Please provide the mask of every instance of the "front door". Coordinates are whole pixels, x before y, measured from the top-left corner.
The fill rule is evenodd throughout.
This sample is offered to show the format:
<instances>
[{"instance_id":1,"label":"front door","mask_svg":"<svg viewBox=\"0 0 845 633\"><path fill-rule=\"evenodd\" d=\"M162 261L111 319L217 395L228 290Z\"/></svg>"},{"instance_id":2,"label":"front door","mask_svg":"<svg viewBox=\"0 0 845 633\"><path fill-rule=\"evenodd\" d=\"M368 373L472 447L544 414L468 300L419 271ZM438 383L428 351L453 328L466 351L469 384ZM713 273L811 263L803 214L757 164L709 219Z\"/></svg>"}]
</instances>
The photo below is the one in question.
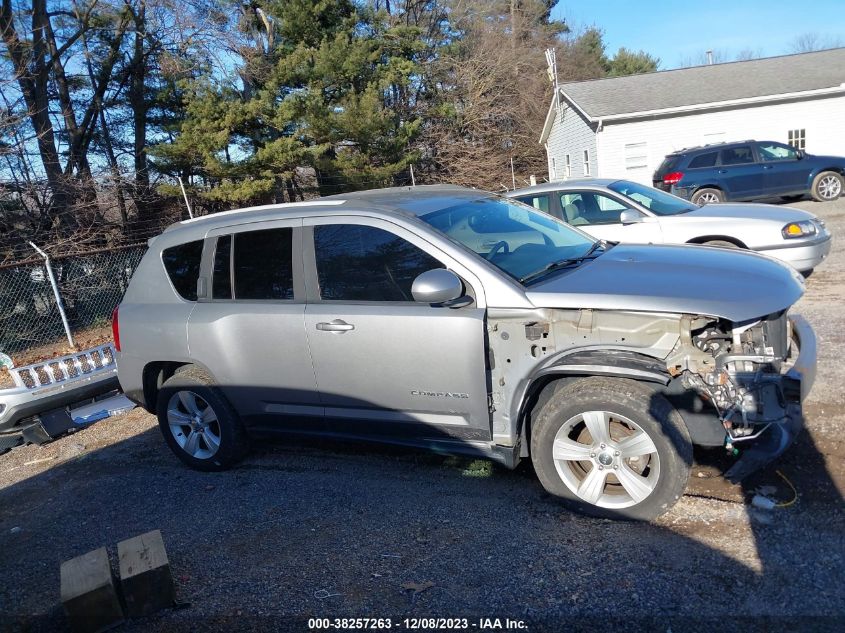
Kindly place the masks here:
<instances>
[{"instance_id":1,"label":"front door","mask_svg":"<svg viewBox=\"0 0 845 633\"><path fill-rule=\"evenodd\" d=\"M308 302L305 314L305 325L321 398L329 421L338 432L415 436L438 440L491 440L485 353L485 310L475 303L459 308L439 307L413 302L411 283L423 271L446 267L458 272L447 257L421 238L387 221L353 216L328 218L305 219L304 246ZM476 290L465 283L467 294L478 296Z\"/></svg>"},{"instance_id":2,"label":"front door","mask_svg":"<svg viewBox=\"0 0 845 633\"><path fill-rule=\"evenodd\" d=\"M764 170L764 181L765 193L773 195L782 195L799 193L805 191L808 185L810 169L807 162L799 159L797 151L791 146L774 142L759 142L758 151Z\"/></svg>"},{"instance_id":3,"label":"front door","mask_svg":"<svg viewBox=\"0 0 845 633\"><path fill-rule=\"evenodd\" d=\"M559 197L565 221L583 230L595 238L626 243L662 243L662 232L657 218L645 214L616 198L594 191L564 191ZM621 213L626 210L635 210L640 216L640 222L622 225L620 218Z\"/></svg>"}]
</instances>

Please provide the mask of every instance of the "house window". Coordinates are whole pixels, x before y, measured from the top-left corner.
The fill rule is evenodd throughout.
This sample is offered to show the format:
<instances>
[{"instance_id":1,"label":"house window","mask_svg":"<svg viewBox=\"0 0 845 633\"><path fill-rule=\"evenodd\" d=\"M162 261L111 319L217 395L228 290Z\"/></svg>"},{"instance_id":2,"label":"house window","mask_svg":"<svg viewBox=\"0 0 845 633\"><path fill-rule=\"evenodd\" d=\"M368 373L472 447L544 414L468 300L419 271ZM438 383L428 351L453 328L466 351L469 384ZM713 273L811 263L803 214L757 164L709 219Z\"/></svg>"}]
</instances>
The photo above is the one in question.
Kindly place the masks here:
<instances>
[{"instance_id":1,"label":"house window","mask_svg":"<svg viewBox=\"0 0 845 633\"><path fill-rule=\"evenodd\" d=\"M583 175L588 176L591 174L590 169L589 154L589 150L584 149L583 154Z\"/></svg>"},{"instance_id":2,"label":"house window","mask_svg":"<svg viewBox=\"0 0 845 633\"><path fill-rule=\"evenodd\" d=\"M557 179L556 162L556 161L555 157L551 157L551 179L553 180Z\"/></svg>"},{"instance_id":3,"label":"house window","mask_svg":"<svg viewBox=\"0 0 845 633\"><path fill-rule=\"evenodd\" d=\"M566 153L565 158L565 176L566 178L570 178L572 174L571 159L570 155Z\"/></svg>"},{"instance_id":4,"label":"house window","mask_svg":"<svg viewBox=\"0 0 845 633\"><path fill-rule=\"evenodd\" d=\"M801 150L805 150L806 143L805 138L805 129L797 129L793 130L789 130L788 135L788 143L796 149Z\"/></svg>"},{"instance_id":5,"label":"house window","mask_svg":"<svg viewBox=\"0 0 845 633\"><path fill-rule=\"evenodd\" d=\"M646 142L625 144L625 167L627 171L646 169L648 165L648 154Z\"/></svg>"}]
</instances>

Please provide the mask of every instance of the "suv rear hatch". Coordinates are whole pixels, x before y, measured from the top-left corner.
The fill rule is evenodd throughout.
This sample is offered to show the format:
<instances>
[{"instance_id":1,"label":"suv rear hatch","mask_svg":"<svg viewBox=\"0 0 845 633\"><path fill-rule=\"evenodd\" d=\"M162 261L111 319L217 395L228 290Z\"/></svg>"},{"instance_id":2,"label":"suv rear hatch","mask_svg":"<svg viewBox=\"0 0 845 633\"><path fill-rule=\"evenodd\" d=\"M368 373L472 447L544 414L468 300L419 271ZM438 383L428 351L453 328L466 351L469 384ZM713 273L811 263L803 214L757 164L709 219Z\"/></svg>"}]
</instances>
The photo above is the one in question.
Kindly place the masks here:
<instances>
[{"instance_id":1,"label":"suv rear hatch","mask_svg":"<svg viewBox=\"0 0 845 633\"><path fill-rule=\"evenodd\" d=\"M668 184L664 184L663 177L668 173L675 171L675 167L679 164L682 156L681 154L668 154L653 175L653 187L669 192L672 186Z\"/></svg>"}]
</instances>

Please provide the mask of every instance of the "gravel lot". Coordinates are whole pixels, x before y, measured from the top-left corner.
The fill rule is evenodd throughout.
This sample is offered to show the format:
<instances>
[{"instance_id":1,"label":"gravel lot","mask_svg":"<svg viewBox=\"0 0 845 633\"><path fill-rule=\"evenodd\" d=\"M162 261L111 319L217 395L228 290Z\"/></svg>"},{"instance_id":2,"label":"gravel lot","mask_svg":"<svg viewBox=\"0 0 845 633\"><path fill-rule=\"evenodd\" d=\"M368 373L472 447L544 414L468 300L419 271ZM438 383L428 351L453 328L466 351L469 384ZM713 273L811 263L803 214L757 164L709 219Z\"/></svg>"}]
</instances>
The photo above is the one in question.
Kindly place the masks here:
<instances>
[{"instance_id":1,"label":"gravel lot","mask_svg":"<svg viewBox=\"0 0 845 633\"><path fill-rule=\"evenodd\" d=\"M732 486L718 475L726 461L717 455L700 454L687 494L672 512L653 524L616 523L577 516L562 509L542 490L528 463L513 472L478 461L361 445L272 444L258 447L242 466L228 473L204 474L182 468L164 445L153 417L138 409L42 447L27 446L0 456L0 630L50 631L67 627L59 602L59 563L106 544L114 556L116 542L152 529L162 530L177 585L179 607L124 626L130 630L308 630L306 617L390 617L396 630L411 616L469 617L470 629L485 616L524 620L531 631L621 626L662 630L842 629L845 624L845 523L843 519L845 399L845 368L837 362L845 355L845 198L835 203L796 202L827 220L836 240L831 256L808 281L808 292L797 307L816 328L821 351L819 375L807 409L807 431L780 461L742 486ZM772 486L778 499L789 500L793 493L774 469L780 470L798 489L798 501L790 507L767 512L753 510L749 500L758 486Z\"/></svg>"}]
</instances>

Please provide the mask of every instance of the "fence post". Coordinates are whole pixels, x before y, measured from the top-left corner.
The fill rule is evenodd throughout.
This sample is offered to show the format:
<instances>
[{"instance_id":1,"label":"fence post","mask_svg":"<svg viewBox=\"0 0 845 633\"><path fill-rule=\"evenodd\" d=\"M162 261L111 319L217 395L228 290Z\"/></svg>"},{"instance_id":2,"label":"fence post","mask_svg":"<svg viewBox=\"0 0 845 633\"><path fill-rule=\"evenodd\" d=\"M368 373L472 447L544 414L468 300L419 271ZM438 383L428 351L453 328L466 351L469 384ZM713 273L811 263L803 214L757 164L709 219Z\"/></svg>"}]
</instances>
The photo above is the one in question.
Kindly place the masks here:
<instances>
[{"instance_id":1,"label":"fence post","mask_svg":"<svg viewBox=\"0 0 845 633\"><path fill-rule=\"evenodd\" d=\"M31 241L29 243L44 259L48 276L55 298L69 344L71 348L76 348L64 308L58 286L50 262L49 256Z\"/></svg>"}]
</instances>

